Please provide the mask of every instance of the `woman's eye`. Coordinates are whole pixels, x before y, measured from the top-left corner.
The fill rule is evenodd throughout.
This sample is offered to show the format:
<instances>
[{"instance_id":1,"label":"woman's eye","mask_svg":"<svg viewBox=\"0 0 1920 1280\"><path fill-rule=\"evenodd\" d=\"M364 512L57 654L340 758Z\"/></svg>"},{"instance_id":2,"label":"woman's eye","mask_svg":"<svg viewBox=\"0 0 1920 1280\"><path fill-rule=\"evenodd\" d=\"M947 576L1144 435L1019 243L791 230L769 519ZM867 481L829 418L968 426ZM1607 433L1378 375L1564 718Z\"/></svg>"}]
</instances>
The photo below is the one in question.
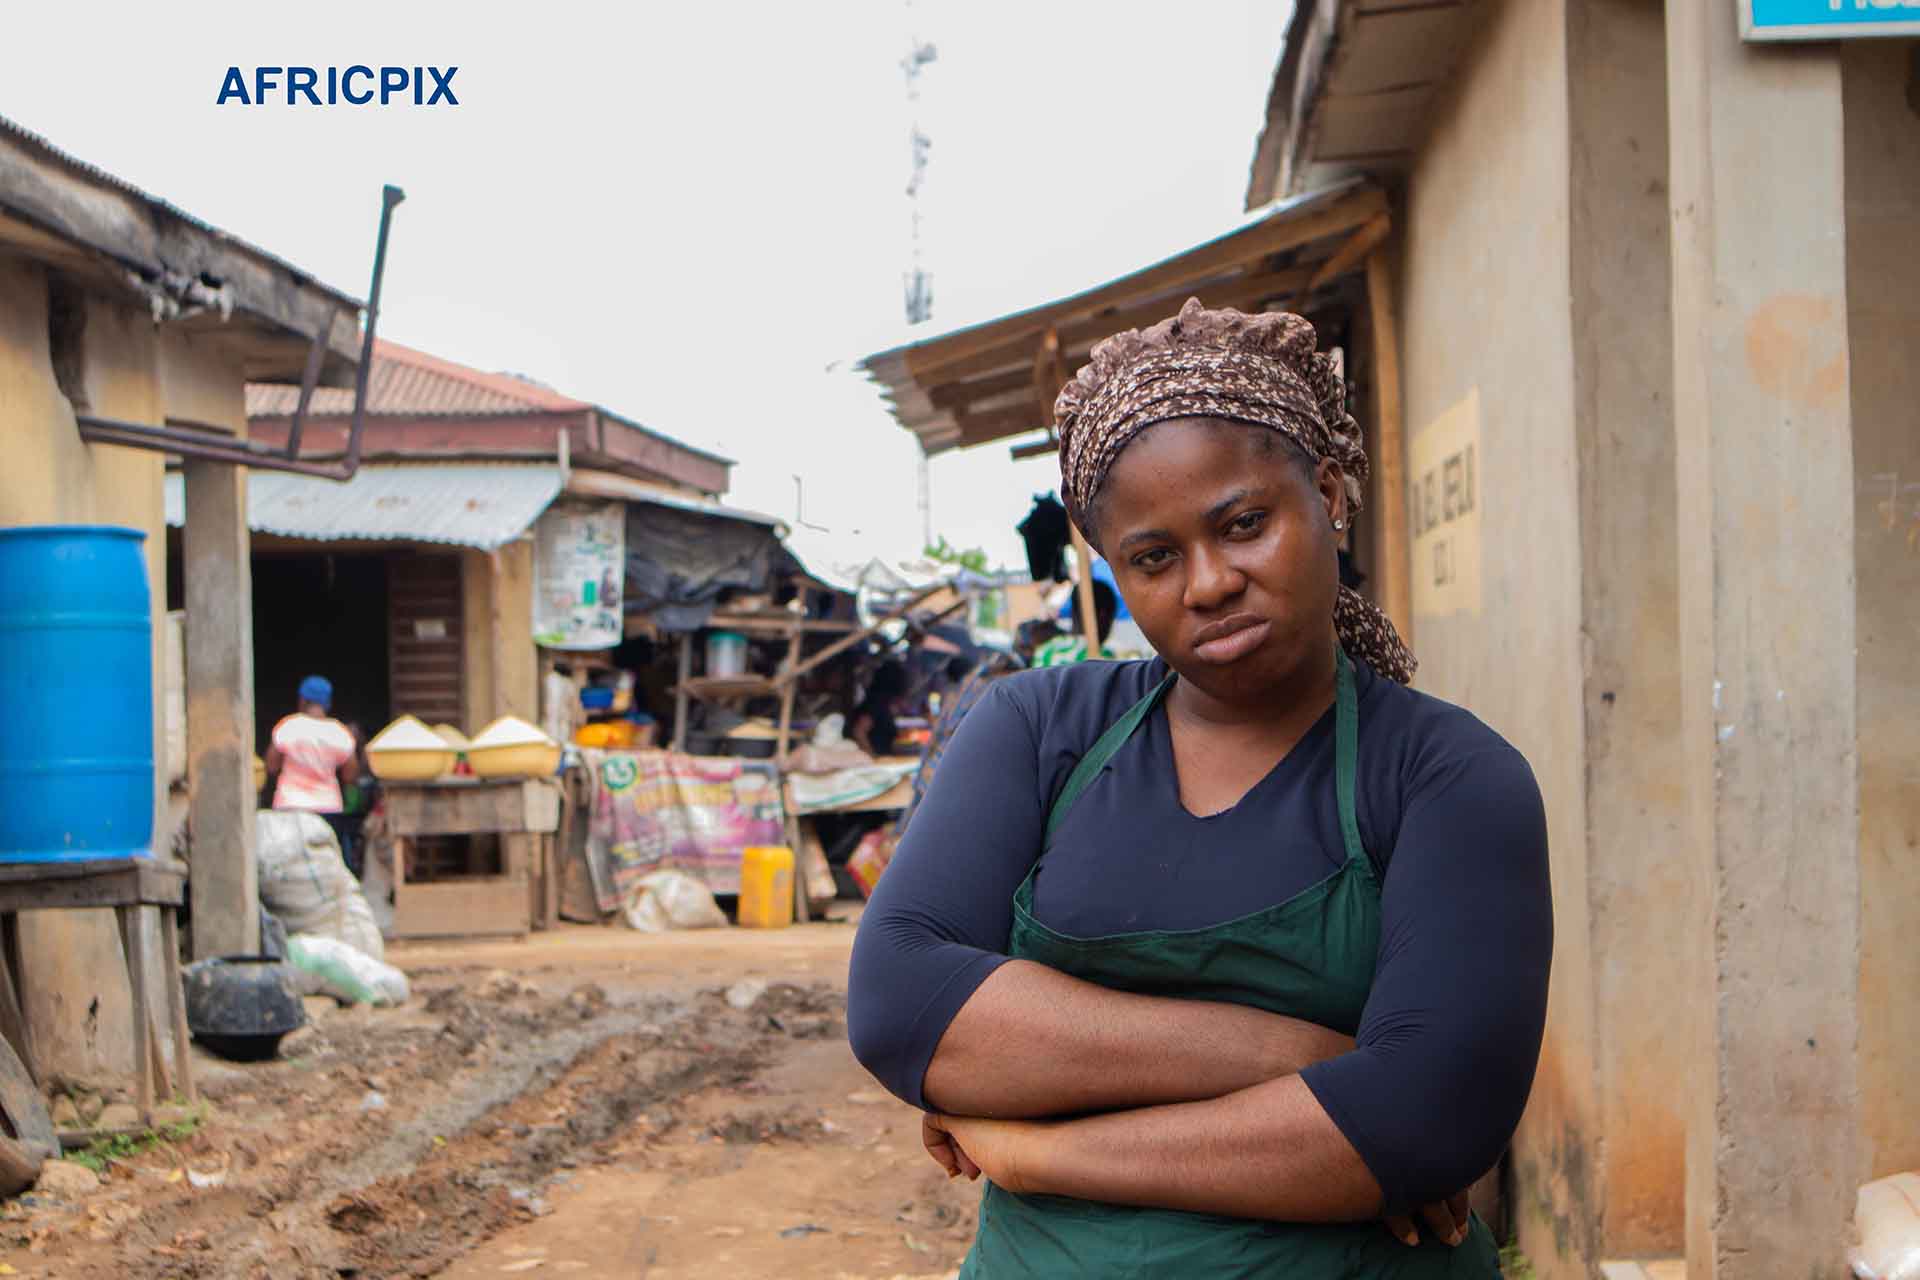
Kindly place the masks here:
<instances>
[{"instance_id":1,"label":"woman's eye","mask_svg":"<svg viewBox=\"0 0 1920 1280\"><path fill-rule=\"evenodd\" d=\"M1229 534L1248 535L1256 533L1263 527L1266 517L1266 512L1255 511L1245 513L1234 519L1229 525Z\"/></svg>"},{"instance_id":2,"label":"woman's eye","mask_svg":"<svg viewBox=\"0 0 1920 1280\"><path fill-rule=\"evenodd\" d=\"M1166 548L1153 548L1135 555L1132 560L1134 567L1142 569L1150 569L1158 567L1166 562L1171 556Z\"/></svg>"}]
</instances>

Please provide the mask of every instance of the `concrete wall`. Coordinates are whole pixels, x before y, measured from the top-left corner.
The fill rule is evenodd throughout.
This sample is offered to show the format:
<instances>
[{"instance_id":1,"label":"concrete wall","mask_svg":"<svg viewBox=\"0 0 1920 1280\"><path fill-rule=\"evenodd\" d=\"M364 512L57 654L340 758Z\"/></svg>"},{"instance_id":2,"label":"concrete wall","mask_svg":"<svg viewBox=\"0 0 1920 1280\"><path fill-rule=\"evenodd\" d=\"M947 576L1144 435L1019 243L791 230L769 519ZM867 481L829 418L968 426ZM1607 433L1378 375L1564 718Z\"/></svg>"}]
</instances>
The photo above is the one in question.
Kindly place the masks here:
<instances>
[{"instance_id":1,"label":"concrete wall","mask_svg":"<svg viewBox=\"0 0 1920 1280\"><path fill-rule=\"evenodd\" d=\"M1524 1247L1548 1275L1585 1275L1573 1259L1597 1254L1599 1188L1592 1183L1599 1131L1594 963L1587 892L1589 869L1582 685L1567 676L1582 669L1583 564L1570 249L1568 32L1565 3L1508 0L1490 5L1481 30L1435 110L1432 128L1410 176L1401 219L1400 293L1407 431L1415 449L1421 430L1476 391L1479 405L1479 609L1443 617L1421 613L1421 577L1433 569L1415 556L1415 635L1422 688L1471 708L1524 752L1533 765L1548 806L1558 935L1547 1038L1532 1101L1515 1146L1516 1198L1512 1208Z\"/></svg>"},{"instance_id":2,"label":"concrete wall","mask_svg":"<svg viewBox=\"0 0 1920 1280\"><path fill-rule=\"evenodd\" d=\"M1914 228L1920 224L1920 115L1915 111L1913 43L1861 40L1843 53L1848 313L1856 480L1856 591L1862 937L1859 1066L1865 1152L1873 1177L1920 1166L1920 951L1913 938L1920 915L1920 682L1913 662L1920 649L1920 368L1920 257L1914 250ZM1847 565L1833 565L1815 571L1846 572Z\"/></svg>"},{"instance_id":3,"label":"concrete wall","mask_svg":"<svg viewBox=\"0 0 1920 1280\"><path fill-rule=\"evenodd\" d=\"M166 594L161 455L82 443L70 407L55 378L49 352L48 280L39 265L0 256L0 438L6 443L7 465L0 468L0 526L40 523L114 523L146 530L149 586L153 598L155 670L161 660ZM126 1075L134 1066L129 1003L120 944L111 912L24 913L21 920L22 960L28 983L27 1009L43 1071L84 1080ZM94 412L138 422L157 422L161 411L158 344L150 319L142 313L94 301L85 306L83 386ZM156 680L151 722L156 752L165 739L161 686ZM156 823L161 815L163 792L156 785Z\"/></svg>"},{"instance_id":4,"label":"concrete wall","mask_svg":"<svg viewBox=\"0 0 1920 1280\"><path fill-rule=\"evenodd\" d=\"M1581 1143L1590 1161L1604 1257L1678 1254L1684 1237L1685 1117L1674 1082L1684 1074L1688 1009L1673 997L1687 914L1687 875L1680 841L1683 812L1675 526L1676 520L1665 28L1662 0L1570 0L1568 14L1574 418L1579 469L1588 880L1585 885L1593 963L1597 1130Z\"/></svg>"}]
</instances>

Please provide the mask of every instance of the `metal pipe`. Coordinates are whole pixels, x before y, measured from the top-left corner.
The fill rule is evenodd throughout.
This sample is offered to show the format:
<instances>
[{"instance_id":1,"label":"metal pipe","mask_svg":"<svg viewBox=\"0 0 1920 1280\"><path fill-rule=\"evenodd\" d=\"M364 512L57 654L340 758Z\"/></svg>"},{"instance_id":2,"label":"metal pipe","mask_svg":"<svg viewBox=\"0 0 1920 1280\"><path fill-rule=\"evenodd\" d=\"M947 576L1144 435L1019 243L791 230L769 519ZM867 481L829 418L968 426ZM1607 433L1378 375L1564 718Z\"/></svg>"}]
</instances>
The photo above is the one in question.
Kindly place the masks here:
<instances>
[{"instance_id":1,"label":"metal pipe","mask_svg":"<svg viewBox=\"0 0 1920 1280\"><path fill-rule=\"evenodd\" d=\"M390 224L394 208L405 199L404 190L387 183L383 188L383 205L367 305L361 356L356 372L354 412L347 448L345 463L349 476L357 470L360 461L366 397L373 355L380 299L382 290Z\"/></svg>"},{"instance_id":2,"label":"metal pipe","mask_svg":"<svg viewBox=\"0 0 1920 1280\"><path fill-rule=\"evenodd\" d=\"M324 362L326 339L330 336L337 309L329 308L322 324L310 346L302 377L300 393L295 412L289 426L285 447L286 456L298 459L305 417Z\"/></svg>"},{"instance_id":3,"label":"metal pipe","mask_svg":"<svg viewBox=\"0 0 1920 1280\"><path fill-rule=\"evenodd\" d=\"M246 447L249 442L214 443L169 433L167 429L89 417L83 418L83 436L88 442L158 451L182 457L222 462L263 470L275 470L335 480L351 479L342 464L311 461L290 461L271 451L256 452Z\"/></svg>"},{"instance_id":4,"label":"metal pipe","mask_svg":"<svg viewBox=\"0 0 1920 1280\"><path fill-rule=\"evenodd\" d=\"M327 462L299 457L305 417L324 359L336 312L330 309L320 330L313 336L302 378L300 399L289 426L287 444L277 449L254 441L212 438L207 428L138 424L81 413L75 415L81 437L89 442L152 450L181 456L344 481L355 476L361 459L366 400L392 212L405 198L403 190L390 184L383 188L383 203L359 363L356 370L354 413L343 458Z\"/></svg>"}]
</instances>

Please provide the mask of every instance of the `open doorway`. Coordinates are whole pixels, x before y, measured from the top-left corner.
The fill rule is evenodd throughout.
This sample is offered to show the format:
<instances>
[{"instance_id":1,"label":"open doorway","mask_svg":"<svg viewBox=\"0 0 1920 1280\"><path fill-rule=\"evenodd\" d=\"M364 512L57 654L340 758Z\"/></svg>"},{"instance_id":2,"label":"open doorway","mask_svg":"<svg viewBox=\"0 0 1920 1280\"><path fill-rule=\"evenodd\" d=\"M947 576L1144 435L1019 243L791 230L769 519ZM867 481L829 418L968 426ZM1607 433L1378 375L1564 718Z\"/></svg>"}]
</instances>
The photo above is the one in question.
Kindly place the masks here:
<instances>
[{"instance_id":1,"label":"open doorway","mask_svg":"<svg viewBox=\"0 0 1920 1280\"><path fill-rule=\"evenodd\" d=\"M299 682L310 674L324 675L335 689L334 716L372 735L391 719L390 672L388 653L388 579L386 557L380 554L270 553L252 557L253 622L257 742L268 743L274 724L294 710Z\"/></svg>"}]
</instances>

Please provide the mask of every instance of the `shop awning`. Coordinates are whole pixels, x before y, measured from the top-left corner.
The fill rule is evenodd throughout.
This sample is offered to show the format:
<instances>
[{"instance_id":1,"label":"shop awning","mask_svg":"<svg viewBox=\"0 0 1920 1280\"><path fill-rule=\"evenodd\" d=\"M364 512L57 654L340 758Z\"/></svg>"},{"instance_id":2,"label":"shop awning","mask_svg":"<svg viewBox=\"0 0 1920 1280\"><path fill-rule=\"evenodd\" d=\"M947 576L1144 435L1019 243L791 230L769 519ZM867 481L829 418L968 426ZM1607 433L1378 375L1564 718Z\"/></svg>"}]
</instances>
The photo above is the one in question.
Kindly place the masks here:
<instances>
[{"instance_id":1,"label":"shop awning","mask_svg":"<svg viewBox=\"0 0 1920 1280\"><path fill-rule=\"evenodd\" d=\"M1151 265L1069 297L865 356L856 365L881 386L897 421L915 434L927 454L1045 430L1057 390L1085 361L1092 346L1108 335L1168 318L1190 296L1210 306L1256 310L1272 302L1303 313L1311 311L1317 296L1365 270L1368 257L1389 233L1389 213L1382 189L1357 180L1268 204L1225 234ZM1042 452L1051 446L1043 440L1016 452Z\"/></svg>"},{"instance_id":2,"label":"shop awning","mask_svg":"<svg viewBox=\"0 0 1920 1280\"><path fill-rule=\"evenodd\" d=\"M363 465L353 479L344 483L287 473L252 471L248 478L248 525L253 532L317 541L390 541L436 543L493 550L521 536L562 491L565 476L558 465L464 462L439 464ZM184 476L177 472L166 475L165 510L168 525L182 527L185 515Z\"/></svg>"}]
</instances>

